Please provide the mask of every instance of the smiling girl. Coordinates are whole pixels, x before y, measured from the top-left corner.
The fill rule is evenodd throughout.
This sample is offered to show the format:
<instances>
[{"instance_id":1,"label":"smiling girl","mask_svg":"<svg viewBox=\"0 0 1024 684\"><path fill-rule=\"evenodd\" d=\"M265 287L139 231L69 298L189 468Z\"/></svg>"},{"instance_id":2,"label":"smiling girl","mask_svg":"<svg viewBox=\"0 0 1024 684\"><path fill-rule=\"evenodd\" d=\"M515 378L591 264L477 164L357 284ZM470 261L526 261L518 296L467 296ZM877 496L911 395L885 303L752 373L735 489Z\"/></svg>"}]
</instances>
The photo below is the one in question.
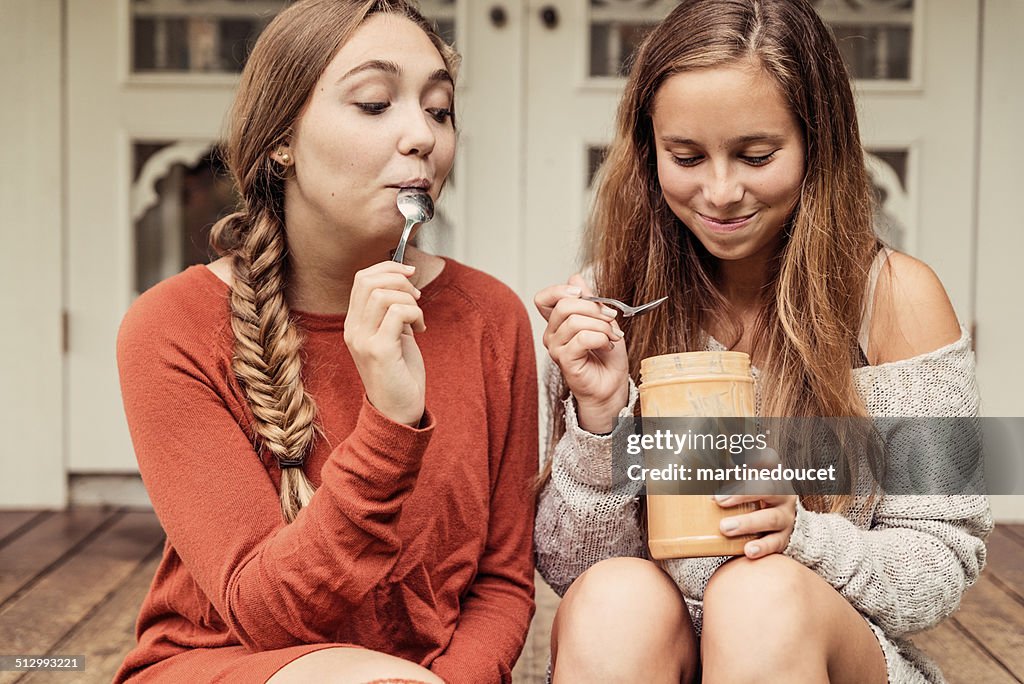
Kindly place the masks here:
<instances>
[{"instance_id":1,"label":"smiling girl","mask_svg":"<svg viewBox=\"0 0 1024 684\"><path fill-rule=\"evenodd\" d=\"M563 598L552 629L553 674L555 682L847 682L851 684L942 681L938 669L903 637L949 616L981 570L991 518L986 498L978 496L732 496L719 501L724 507L757 500L758 510L722 521L725 536L759 534L738 558L680 559L657 565L648 560L636 482L612 478L612 446L617 418L637 411L634 381L642 358L679 351L736 350L752 356L759 416L974 416L979 411L971 346L936 275L920 261L885 248L872 230L872 204L849 79L834 39L809 2L802 0L683 0L638 48L620 108L616 135L601 173L588 241L590 282L578 275L538 293L535 303L548 322L543 340L554 363L552 454L543 479L535 535L539 571ZM594 292L637 304L669 294L668 303L645 316L616 322L613 311L581 298Z\"/></svg>"},{"instance_id":2,"label":"smiling girl","mask_svg":"<svg viewBox=\"0 0 1024 684\"><path fill-rule=\"evenodd\" d=\"M509 682L533 612L531 487L537 466L535 359L527 313L509 288L461 264L410 248L407 266L388 260L405 223L395 204L399 189L412 187L437 198L452 167L455 150L454 97L457 57L413 7L402 0L301 0L282 12L261 35L245 68L230 121L225 156L239 192L239 209L213 227L210 244L223 257L209 266L195 266L145 292L122 322L117 351L125 409L141 473L167 538L163 558L138 620L138 643L117 674L117 681L362 682L383 678L420 682Z\"/></svg>"}]
</instances>

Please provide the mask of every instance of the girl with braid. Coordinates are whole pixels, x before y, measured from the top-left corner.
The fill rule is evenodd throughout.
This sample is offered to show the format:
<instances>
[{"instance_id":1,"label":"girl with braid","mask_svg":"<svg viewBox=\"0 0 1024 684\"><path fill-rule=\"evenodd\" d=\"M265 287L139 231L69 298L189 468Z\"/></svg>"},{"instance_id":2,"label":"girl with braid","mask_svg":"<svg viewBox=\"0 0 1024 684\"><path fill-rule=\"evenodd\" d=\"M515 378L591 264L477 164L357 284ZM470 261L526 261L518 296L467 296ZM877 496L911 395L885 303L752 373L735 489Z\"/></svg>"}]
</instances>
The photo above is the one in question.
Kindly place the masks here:
<instances>
[{"instance_id":1,"label":"girl with braid","mask_svg":"<svg viewBox=\"0 0 1024 684\"><path fill-rule=\"evenodd\" d=\"M758 416L835 416L905 418L978 416L972 345L936 275L922 262L884 247L872 228L872 200L849 79L835 39L808 0L683 0L638 48L620 105L615 136L602 170L590 226L588 278L578 275L538 293L535 302L548 323L543 339L553 361L551 457L545 467L535 532L538 569L562 598L551 630L554 682L650 682L915 684L944 681L937 667L905 637L948 617L982 569L992 519L985 496L905 495L880 492L854 469L847 495L717 495L721 507L756 501L758 509L722 520L722 535L757 535L739 556L650 561L639 499L642 482L614 476L612 454L618 417L638 412L636 383L642 358L675 352L737 350L751 356ZM581 298L594 292L637 304L668 295L668 302L645 316L616 321L611 310ZM932 452L913 461L925 481L944 482L948 473ZM919 445L890 440L890 460L920 455Z\"/></svg>"},{"instance_id":2,"label":"girl with braid","mask_svg":"<svg viewBox=\"0 0 1024 684\"><path fill-rule=\"evenodd\" d=\"M281 12L259 38L245 68L230 120L224 155L239 192L239 209L213 226L210 243L222 257L208 266L194 266L147 291L134 303L121 325L117 353L125 409L141 473L167 537L163 557L137 623L138 644L120 668L115 681L220 682L509 682L532 615L532 482L537 470L536 373L529 319L515 294L492 278L453 261L410 249L404 266L388 259L405 224L395 205L399 188L415 187L437 198L454 161L454 87L458 58L406 0L300 0Z\"/></svg>"}]
</instances>

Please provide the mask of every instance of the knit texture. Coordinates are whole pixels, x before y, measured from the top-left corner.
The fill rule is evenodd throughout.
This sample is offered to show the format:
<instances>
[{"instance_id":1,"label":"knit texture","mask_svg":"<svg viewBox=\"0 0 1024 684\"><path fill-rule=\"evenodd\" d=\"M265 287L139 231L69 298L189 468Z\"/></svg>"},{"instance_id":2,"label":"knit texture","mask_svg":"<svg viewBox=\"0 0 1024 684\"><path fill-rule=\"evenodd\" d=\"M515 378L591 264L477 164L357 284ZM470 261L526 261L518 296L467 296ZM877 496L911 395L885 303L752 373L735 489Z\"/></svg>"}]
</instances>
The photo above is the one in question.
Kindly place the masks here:
<instances>
[{"instance_id":1,"label":"knit texture","mask_svg":"<svg viewBox=\"0 0 1024 684\"><path fill-rule=\"evenodd\" d=\"M798 505L795 527L785 553L819 574L847 599L866 619L881 643L892 683L944 682L939 669L903 637L933 626L957 609L964 590L975 582L986 560L984 540L993 526L986 496L881 495L856 497L854 506L845 515L811 512ZM561 596L576 577L598 561L619 556L649 557L639 515L638 495L643 483L611 478L612 436L597 436L580 429L572 397L566 401L566 431L553 453L552 476L541 493L535 531L538 571ZM977 417L979 410L973 354L966 329L958 340L948 346L910 359L852 370L855 386L871 416L879 417ZM702 598L709 578L728 558L697 558L666 561L663 566L681 589L699 635L702 622ZM631 416L639 393L631 379L629 404L621 415ZM723 346L711 338L707 350L724 350ZM759 398L761 389L755 368L755 392ZM897 455L902 444L888 445Z\"/></svg>"},{"instance_id":2,"label":"knit texture","mask_svg":"<svg viewBox=\"0 0 1024 684\"><path fill-rule=\"evenodd\" d=\"M418 430L392 422L366 401L360 378L343 339L344 315L293 313L303 336L303 381L316 401L322 433L303 469L319 491L289 526L283 522L278 495L280 472L274 460L253 447L253 417L231 367L233 340L229 320L228 287L204 266L195 266L145 292L126 315L118 337L118 359L125 410L142 476L167 537L163 558L138 619L136 647L127 657L115 681L263 681L289 661L330 644L353 644L395 655L428 667L447 682L509 682L533 613L532 484L537 468L536 367L529 319L516 294L490 277L448 259L442 274L421 289L426 332L415 335L425 362L427 415Z\"/></svg>"}]
</instances>

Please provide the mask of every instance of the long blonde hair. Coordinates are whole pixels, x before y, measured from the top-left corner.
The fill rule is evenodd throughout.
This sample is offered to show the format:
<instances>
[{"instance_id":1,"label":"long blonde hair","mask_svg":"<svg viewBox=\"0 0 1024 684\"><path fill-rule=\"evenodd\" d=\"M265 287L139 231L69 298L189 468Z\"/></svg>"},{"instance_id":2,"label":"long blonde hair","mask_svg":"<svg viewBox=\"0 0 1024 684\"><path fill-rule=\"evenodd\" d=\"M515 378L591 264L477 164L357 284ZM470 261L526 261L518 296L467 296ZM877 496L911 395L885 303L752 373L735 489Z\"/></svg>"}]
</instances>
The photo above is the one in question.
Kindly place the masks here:
<instances>
[{"instance_id":1,"label":"long blonde hair","mask_svg":"<svg viewBox=\"0 0 1024 684\"><path fill-rule=\"evenodd\" d=\"M300 0L281 12L261 34L245 66L229 120L229 129L222 153L239 193L239 209L213 225L209 244L220 256L232 256L231 321L235 342L232 366L255 418L253 440L258 451L268 452L281 465L281 508L286 521L291 522L315 492L302 467L318 434L315 400L303 388L301 355L302 337L291 320L285 293L288 269L284 208L285 171L269 158L272 151L286 141L320 76L338 51L370 14L391 13L411 19L430 37L454 79L460 59L410 1L402 0Z\"/></svg>"},{"instance_id":2,"label":"long blonde hair","mask_svg":"<svg viewBox=\"0 0 1024 684\"><path fill-rule=\"evenodd\" d=\"M668 207L659 184L651 119L654 97L661 85L674 74L750 60L775 80L802 129L805 142L805 172L798 203L784 231L784 242L774 262L752 335L752 352L762 359L760 385L773 388L762 396L762 416L865 416L866 410L849 373L860 358L857 343L870 264L880 245L872 226L873 206L849 78L833 36L807 0L683 0L638 48L618 111L615 136L599 174L596 198L585 239L598 293L628 301L648 301L672 292L677 294L652 314L619 322L630 345L630 375L638 377L640 360L650 355L705 349L709 321L733 326L723 343L732 347L744 333L716 283L716 261ZM806 497L805 504L817 509L839 510L849 504L849 497ZM553 402L551 448L564 432L564 410L560 401Z\"/></svg>"}]
</instances>

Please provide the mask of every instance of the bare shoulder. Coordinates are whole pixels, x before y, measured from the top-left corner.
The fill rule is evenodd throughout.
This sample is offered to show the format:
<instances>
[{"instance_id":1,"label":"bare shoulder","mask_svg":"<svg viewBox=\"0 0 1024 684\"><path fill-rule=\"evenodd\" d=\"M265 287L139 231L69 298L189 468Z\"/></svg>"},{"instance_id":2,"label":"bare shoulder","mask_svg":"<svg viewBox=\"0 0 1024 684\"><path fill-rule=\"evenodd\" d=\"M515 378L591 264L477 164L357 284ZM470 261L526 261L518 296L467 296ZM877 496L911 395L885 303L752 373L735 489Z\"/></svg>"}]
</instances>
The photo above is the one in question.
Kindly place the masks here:
<instances>
[{"instance_id":1,"label":"bare shoulder","mask_svg":"<svg viewBox=\"0 0 1024 684\"><path fill-rule=\"evenodd\" d=\"M232 283L232 257L222 257L205 266L221 280L230 286Z\"/></svg>"},{"instance_id":2,"label":"bare shoulder","mask_svg":"<svg viewBox=\"0 0 1024 684\"><path fill-rule=\"evenodd\" d=\"M960 326L951 302L939 278L927 264L906 254L893 252L889 257L879 277L875 297L869 347L870 361L873 365L906 359L933 351L956 341L960 336Z\"/></svg>"}]
</instances>

